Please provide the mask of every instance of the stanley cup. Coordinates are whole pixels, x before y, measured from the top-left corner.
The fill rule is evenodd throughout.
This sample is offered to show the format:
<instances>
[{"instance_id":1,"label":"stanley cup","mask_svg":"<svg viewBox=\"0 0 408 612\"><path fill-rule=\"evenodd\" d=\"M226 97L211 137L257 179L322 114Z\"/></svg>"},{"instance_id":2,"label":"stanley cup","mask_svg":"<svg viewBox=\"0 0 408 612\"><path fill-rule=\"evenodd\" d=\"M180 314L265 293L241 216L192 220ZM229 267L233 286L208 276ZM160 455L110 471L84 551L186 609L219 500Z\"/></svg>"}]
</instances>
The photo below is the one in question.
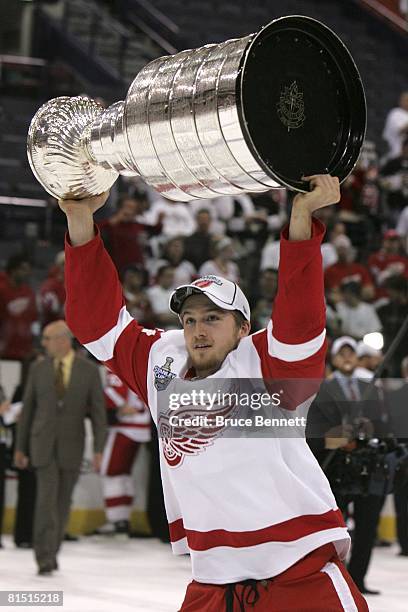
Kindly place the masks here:
<instances>
[{"instance_id":1,"label":"stanley cup","mask_svg":"<svg viewBox=\"0 0 408 612\"><path fill-rule=\"evenodd\" d=\"M302 176L327 172L344 180L352 170L358 158L365 134L366 114L364 90L359 73L349 52L336 34L316 20L301 16L288 16L273 21L255 34L156 59L141 70L131 85L125 101L116 102L106 109L86 97L59 97L44 104L35 115L30 126L27 145L29 162L36 177L48 192L57 198L81 198L102 193L111 187L119 174L130 176L139 175L150 185L170 200L184 201L250 192L261 192L282 186L299 191L308 190Z\"/></svg>"}]
</instances>

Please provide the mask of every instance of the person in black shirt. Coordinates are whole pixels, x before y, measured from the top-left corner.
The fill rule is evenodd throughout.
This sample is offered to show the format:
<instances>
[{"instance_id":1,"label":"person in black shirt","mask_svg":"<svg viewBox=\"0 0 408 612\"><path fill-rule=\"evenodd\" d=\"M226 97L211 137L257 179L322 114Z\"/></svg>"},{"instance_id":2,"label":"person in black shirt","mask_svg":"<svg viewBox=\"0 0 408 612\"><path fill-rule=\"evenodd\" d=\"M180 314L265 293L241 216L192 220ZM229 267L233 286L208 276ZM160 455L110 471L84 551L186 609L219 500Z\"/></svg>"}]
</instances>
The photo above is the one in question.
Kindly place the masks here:
<instances>
[{"instance_id":1,"label":"person in black shirt","mask_svg":"<svg viewBox=\"0 0 408 612\"><path fill-rule=\"evenodd\" d=\"M380 513L383 505L387 483L385 478L379 484L378 490L373 489L369 478L365 480L357 478L360 473L359 460L365 461L362 449L367 442L375 436L380 438L388 434L380 398L374 386L367 391L368 384L357 378L355 372L358 363L356 342L352 337L344 336L334 341L331 351L332 363L335 369L332 377L323 382L317 395L309 410L306 433L309 445L329 480L339 508L346 515L349 504L353 502L353 516L355 525L352 551L348 569L355 583L363 594L379 594L379 591L368 589L365 584L365 578L375 540Z\"/></svg>"}]
</instances>

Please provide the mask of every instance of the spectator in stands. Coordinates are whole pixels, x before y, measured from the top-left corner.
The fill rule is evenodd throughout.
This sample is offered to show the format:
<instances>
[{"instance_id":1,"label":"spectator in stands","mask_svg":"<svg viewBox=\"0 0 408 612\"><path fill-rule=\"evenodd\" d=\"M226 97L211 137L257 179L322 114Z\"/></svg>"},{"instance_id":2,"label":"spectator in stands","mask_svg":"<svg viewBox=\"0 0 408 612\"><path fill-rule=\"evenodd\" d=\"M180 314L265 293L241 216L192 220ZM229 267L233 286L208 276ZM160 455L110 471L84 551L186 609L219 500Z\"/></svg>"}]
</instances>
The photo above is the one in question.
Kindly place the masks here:
<instances>
[{"instance_id":1,"label":"spectator in stands","mask_svg":"<svg viewBox=\"0 0 408 612\"><path fill-rule=\"evenodd\" d=\"M179 236L189 236L194 232L196 227L192 213L186 204L164 199L156 194L156 199L151 202L148 208L144 210L143 215L138 217L138 221L146 223L153 226L157 226L161 221L162 225L162 234L168 238Z\"/></svg>"},{"instance_id":2,"label":"spectator in stands","mask_svg":"<svg viewBox=\"0 0 408 612\"><path fill-rule=\"evenodd\" d=\"M208 210L204 208L198 211L195 218L197 227L196 231L186 238L185 243L185 250L187 259L192 262L195 268L199 269L204 262L210 259L211 255L211 247L213 235L210 230L211 222L211 216Z\"/></svg>"},{"instance_id":3,"label":"spectator in stands","mask_svg":"<svg viewBox=\"0 0 408 612\"><path fill-rule=\"evenodd\" d=\"M386 118L383 134L384 139L388 145L387 159L391 159L397 157L401 154L403 140L408 134L408 91L406 91L401 94L398 107L396 107L390 110Z\"/></svg>"},{"instance_id":4,"label":"spectator in stands","mask_svg":"<svg viewBox=\"0 0 408 612\"><path fill-rule=\"evenodd\" d=\"M239 282L239 269L237 265L233 260L235 255L232 240L226 236L216 241L214 245L214 258L207 261L201 266L198 273L200 277L208 275L214 275L222 277L237 283Z\"/></svg>"},{"instance_id":5,"label":"spectator in stands","mask_svg":"<svg viewBox=\"0 0 408 612\"><path fill-rule=\"evenodd\" d=\"M273 303L277 291L278 271L274 269L266 269L261 272L259 282L259 291L254 301L254 307L252 311L252 319L254 332L255 331L266 328L270 321Z\"/></svg>"},{"instance_id":6,"label":"spectator in stands","mask_svg":"<svg viewBox=\"0 0 408 612\"><path fill-rule=\"evenodd\" d=\"M341 186L341 199L339 203L339 208L340 212L349 211L355 211L358 209L361 192L364 184L364 178L365 172L357 166L354 171L345 179Z\"/></svg>"},{"instance_id":7,"label":"spectator in stands","mask_svg":"<svg viewBox=\"0 0 408 612\"><path fill-rule=\"evenodd\" d=\"M25 255L14 255L8 261L6 267L7 277L0 288L0 357L4 359L22 360L29 357L33 351L33 344L35 328L34 324L38 319L38 315L35 294L29 283L31 272L31 264Z\"/></svg>"},{"instance_id":8,"label":"spectator in stands","mask_svg":"<svg viewBox=\"0 0 408 612\"><path fill-rule=\"evenodd\" d=\"M174 286L174 268L167 264L158 269L156 284L147 289L147 294L151 304L153 313L153 325L163 329L179 329L180 325L177 316L169 311L169 302Z\"/></svg>"},{"instance_id":9,"label":"spectator in stands","mask_svg":"<svg viewBox=\"0 0 408 612\"><path fill-rule=\"evenodd\" d=\"M167 264L171 265L174 269L174 288L184 284L189 284L193 279L196 274L196 270L193 264L184 258L185 249L184 246L184 238L179 236L169 239L164 246L163 258L155 261L152 271L152 276L154 277L157 270L164 265Z\"/></svg>"},{"instance_id":10,"label":"spectator in stands","mask_svg":"<svg viewBox=\"0 0 408 612\"><path fill-rule=\"evenodd\" d=\"M144 326L151 327L153 320L153 311L147 294L145 288L147 284L147 274L142 265L134 265L126 268L123 274L123 291L126 302L126 306L132 317L136 318Z\"/></svg>"},{"instance_id":11,"label":"spectator in stands","mask_svg":"<svg viewBox=\"0 0 408 612\"><path fill-rule=\"evenodd\" d=\"M322 243L321 248L323 264L323 268L325 269L334 264L337 263L338 259L337 251L334 242L338 236L342 235L346 235L346 228L344 222L338 221L334 223L332 229L328 233L328 240Z\"/></svg>"},{"instance_id":12,"label":"spectator in stands","mask_svg":"<svg viewBox=\"0 0 408 612\"><path fill-rule=\"evenodd\" d=\"M401 154L397 157L391 159L382 167L381 171L382 183L388 194L387 202L395 220L399 213L404 207L408 205L408 135L403 142Z\"/></svg>"},{"instance_id":13,"label":"spectator in stands","mask_svg":"<svg viewBox=\"0 0 408 612\"><path fill-rule=\"evenodd\" d=\"M403 254L401 246L401 240L397 230L387 230L383 236L383 243L381 249L377 252L372 254L368 260L368 265L371 273L376 281L377 288L376 299L388 295L384 285L388 279L393 276L402 276L408 278L408 257Z\"/></svg>"},{"instance_id":14,"label":"spectator in stands","mask_svg":"<svg viewBox=\"0 0 408 612\"><path fill-rule=\"evenodd\" d=\"M255 221L258 219L266 219L267 223L267 228L269 232L280 232L280 231L287 221L287 207L288 193L286 189L274 189L263 193L256 193L252 195L255 209L254 213L247 216L247 223Z\"/></svg>"},{"instance_id":15,"label":"spectator in stands","mask_svg":"<svg viewBox=\"0 0 408 612\"><path fill-rule=\"evenodd\" d=\"M381 212L381 196L382 192L379 174L379 166L373 163L365 172L363 185L361 191L359 203L359 212L367 216L376 226L376 222ZM364 229L365 222L364 218L358 221L358 226Z\"/></svg>"},{"instance_id":16,"label":"spectator in stands","mask_svg":"<svg viewBox=\"0 0 408 612\"><path fill-rule=\"evenodd\" d=\"M358 360L358 364L354 372L355 376L360 379L370 380L374 375L374 373L382 361L383 359L383 355L382 351L373 348L361 340L357 345L356 352Z\"/></svg>"},{"instance_id":17,"label":"spectator in stands","mask_svg":"<svg viewBox=\"0 0 408 612\"><path fill-rule=\"evenodd\" d=\"M373 306L362 301L361 294L362 292L360 283L352 280L341 285L341 291L342 299L336 304L336 310L341 322L341 330L343 335L351 336L356 339L362 339L366 334L381 331L382 325Z\"/></svg>"},{"instance_id":18,"label":"spectator in stands","mask_svg":"<svg viewBox=\"0 0 408 612\"><path fill-rule=\"evenodd\" d=\"M403 241L403 245L405 253L408 254L408 204L403 210L400 215L397 223L396 230L401 237Z\"/></svg>"},{"instance_id":19,"label":"spectator in stands","mask_svg":"<svg viewBox=\"0 0 408 612\"><path fill-rule=\"evenodd\" d=\"M43 344L49 357L32 365L23 400L23 408L18 422L14 461L16 466L21 469L28 467L29 461L36 471L37 489L34 525L34 548L39 575L48 575L58 568L57 555L64 536L65 526L68 520L73 489L78 477L84 449L84 418L89 415L93 426L94 452L94 469L99 471L106 431L106 417L99 368L88 360L76 356L72 348L72 336L65 321L55 321L43 329Z\"/></svg>"},{"instance_id":20,"label":"spectator in stands","mask_svg":"<svg viewBox=\"0 0 408 612\"><path fill-rule=\"evenodd\" d=\"M64 276L65 260L65 253L62 251L56 255L54 264L49 271L48 277L41 285L39 291L39 299L41 322L42 329L51 322L65 317L65 301L66 297Z\"/></svg>"},{"instance_id":21,"label":"spectator in stands","mask_svg":"<svg viewBox=\"0 0 408 612\"><path fill-rule=\"evenodd\" d=\"M272 234L270 239L265 245L262 250L260 267L261 271L268 269L278 269L280 260L280 241L278 236L278 239Z\"/></svg>"},{"instance_id":22,"label":"spectator in stands","mask_svg":"<svg viewBox=\"0 0 408 612\"><path fill-rule=\"evenodd\" d=\"M386 286L389 296L389 302L378 309L378 315L382 324L384 340L384 351L386 351L398 333L404 322L408 314L408 280L400 276L391 276L386 282ZM388 372L391 377L400 377L400 365L402 360L406 354L408 343L408 331L400 342L393 356L388 364Z\"/></svg>"},{"instance_id":23,"label":"spectator in stands","mask_svg":"<svg viewBox=\"0 0 408 612\"><path fill-rule=\"evenodd\" d=\"M362 298L365 300L371 300L374 296L375 288L371 276L367 268L361 264L354 261L355 253L350 240L346 235L339 235L333 242L337 252L338 262L325 269L325 288L331 295L335 302L337 300L333 294L338 293L342 283L355 282L360 283L362 287Z\"/></svg>"},{"instance_id":24,"label":"spectator in stands","mask_svg":"<svg viewBox=\"0 0 408 612\"><path fill-rule=\"evenodd\" d=\"M234 212L234 199L230 196L221 196L213 199L202 199L189 202L188 207L193 216L196 221L196 228L197 226L197 215L202 210L207 210L211 218L210 227L210 232L213 234L225 234L228 221L232 216ZM244 194L246 197L250 198Z\"/></svg>"},{"instance_id":25,"label":"spectator in stands","mask_svg":"<svg viewBox=\"0 0 408 612\"><path fill-rule=\"evenodd\" d=\"M144 196L139 195L135 197L124 196L119 199L116 213L107 219L98 223L105 244L120 275L126 267L133 264L144 264L144 248L147 234L153 235L159 233L161 229L160 217L157 221L155 225L150 225L142 224L136 221L136 216L142 211L145 200Z\"/></svg>"}]
</instances>

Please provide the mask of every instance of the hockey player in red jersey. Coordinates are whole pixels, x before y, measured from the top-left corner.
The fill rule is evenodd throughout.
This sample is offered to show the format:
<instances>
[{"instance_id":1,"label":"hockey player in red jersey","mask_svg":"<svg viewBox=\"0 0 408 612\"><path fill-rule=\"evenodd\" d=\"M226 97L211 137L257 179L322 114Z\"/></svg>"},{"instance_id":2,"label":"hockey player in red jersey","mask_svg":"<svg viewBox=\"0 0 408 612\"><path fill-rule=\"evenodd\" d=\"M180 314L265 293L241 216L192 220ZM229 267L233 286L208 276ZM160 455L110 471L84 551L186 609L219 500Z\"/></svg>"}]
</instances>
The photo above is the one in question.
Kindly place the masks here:
<instances>
[{"instance_id":1,"label":"hockey player in red jersey","mask_svg":"<svg viewBox=\"0 0 408 612\"><path fill-rule=\"evenodd\" d=\"M108 526L116 532L129 534L130 518L134 494L134 488L132 474L132 468L140 449L141 443L150 441L150 415L147 408L137 395L114 374L107 369L104 388L105 401L108 411L109 430L103 453L100 472L103 479L103 490L105 506L105 512L108 522ZM97 532L106 534L106 527L104 526Z\"/></svg>"},{"instance_id":2,"label":"hockey player in red jersey","mask_svg":"<svg viewBox=\"0 0 408 612\"><path fill-rule=\"evenodd\" d=\"M179 440L167 435L157 408L169 383L200 379L213 381L299 379L299 390L291 393L287 409L307 408L315 395L303 381L323 378L326 347L324 289L320 248L325 226L311 214L321 207L340 201L339 180L328 175L308 176L312 191L295 196L289 225L281 234L279 281L272 316L267 328L250 336L250 313L247 299L235 283L212 275L175 290L169 306L179 316L184 330L167 331L144 329L127 313L116 271L93 224L93 213L105 203L107 194L80 201L59 201L67 216L69 235L66 242L67 321L75 336L100 360L130 386L149 407L159 432L162 480L173 552L191 555L193 579L187 589L181 612L208 612L253 610L257 612L324 612L369 610L342 562L349 548L349 536L327 480L302 437L247 437L207 436L191 433Z\"/></svg>"}]
</instances>

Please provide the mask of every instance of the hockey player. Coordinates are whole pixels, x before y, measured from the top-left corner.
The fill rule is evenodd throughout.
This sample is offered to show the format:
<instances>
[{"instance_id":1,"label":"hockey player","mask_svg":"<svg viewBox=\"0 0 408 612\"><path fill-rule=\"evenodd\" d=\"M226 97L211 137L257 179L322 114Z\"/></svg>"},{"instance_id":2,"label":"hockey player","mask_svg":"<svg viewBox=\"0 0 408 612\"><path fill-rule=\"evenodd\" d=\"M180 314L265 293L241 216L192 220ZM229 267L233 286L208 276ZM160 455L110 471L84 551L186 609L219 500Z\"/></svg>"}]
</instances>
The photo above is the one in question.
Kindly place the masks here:
<instances>
[{"instance_id":1,"label":"hockey player","mask_svg":"<svg viewBox=\"0 0 408 612\"><path fill-rule=\"evenodd\" d=\"M150 413L141 399L114 374L108 370L106 374L106 380L104 388L105 401L107 406L109 427L108 434L103 453L101 467L101 476L103 476L103 489L106 515L108 524L99 529L96 533L107 533L112 532L129 534L130 517L134 494L134 488L132 476L132 469L139 452L141 443L150 441Z\"/></svg>"},{"instance_id":2,"label":"hockey player","mask_svg":"<svg viewBox=\"0 0 408 612\"><path fill-rule=\"evenodd\" d=\"M312 190L295 196L289 226L282 231L278 288L271 320L266 328L250 336L250 311L246 297L235 283L215 276L206 277L174 291L170 304L171 310L179 315L183 330L160 331L143 328L127 313L116 271L93 224L93 213L105 203L107 194L80 201L59 201L67 216L69 235L66 244L67 321L77 338L139 395L149 407L159 429L162 478L173 551L177 554L191 554L193 577L181 608L182 612L206 612L251 610L255 612L368 610L365 602L342 563L349 549L349 536L327 480L302 437L240 437L188 435L183 439L172 439L158 414L157 406L167 387L175 379L209 379L213 381L252 379L299 379L299 390L292 391L284 407L290 409L309 405L314 396L301 381L323 378L325 354L325 312L322 264L320 248L325 226L311 214L321 207L338 202L340 195L338 179L327 175L307 177Z\"/></svg>"}]
</instances>

